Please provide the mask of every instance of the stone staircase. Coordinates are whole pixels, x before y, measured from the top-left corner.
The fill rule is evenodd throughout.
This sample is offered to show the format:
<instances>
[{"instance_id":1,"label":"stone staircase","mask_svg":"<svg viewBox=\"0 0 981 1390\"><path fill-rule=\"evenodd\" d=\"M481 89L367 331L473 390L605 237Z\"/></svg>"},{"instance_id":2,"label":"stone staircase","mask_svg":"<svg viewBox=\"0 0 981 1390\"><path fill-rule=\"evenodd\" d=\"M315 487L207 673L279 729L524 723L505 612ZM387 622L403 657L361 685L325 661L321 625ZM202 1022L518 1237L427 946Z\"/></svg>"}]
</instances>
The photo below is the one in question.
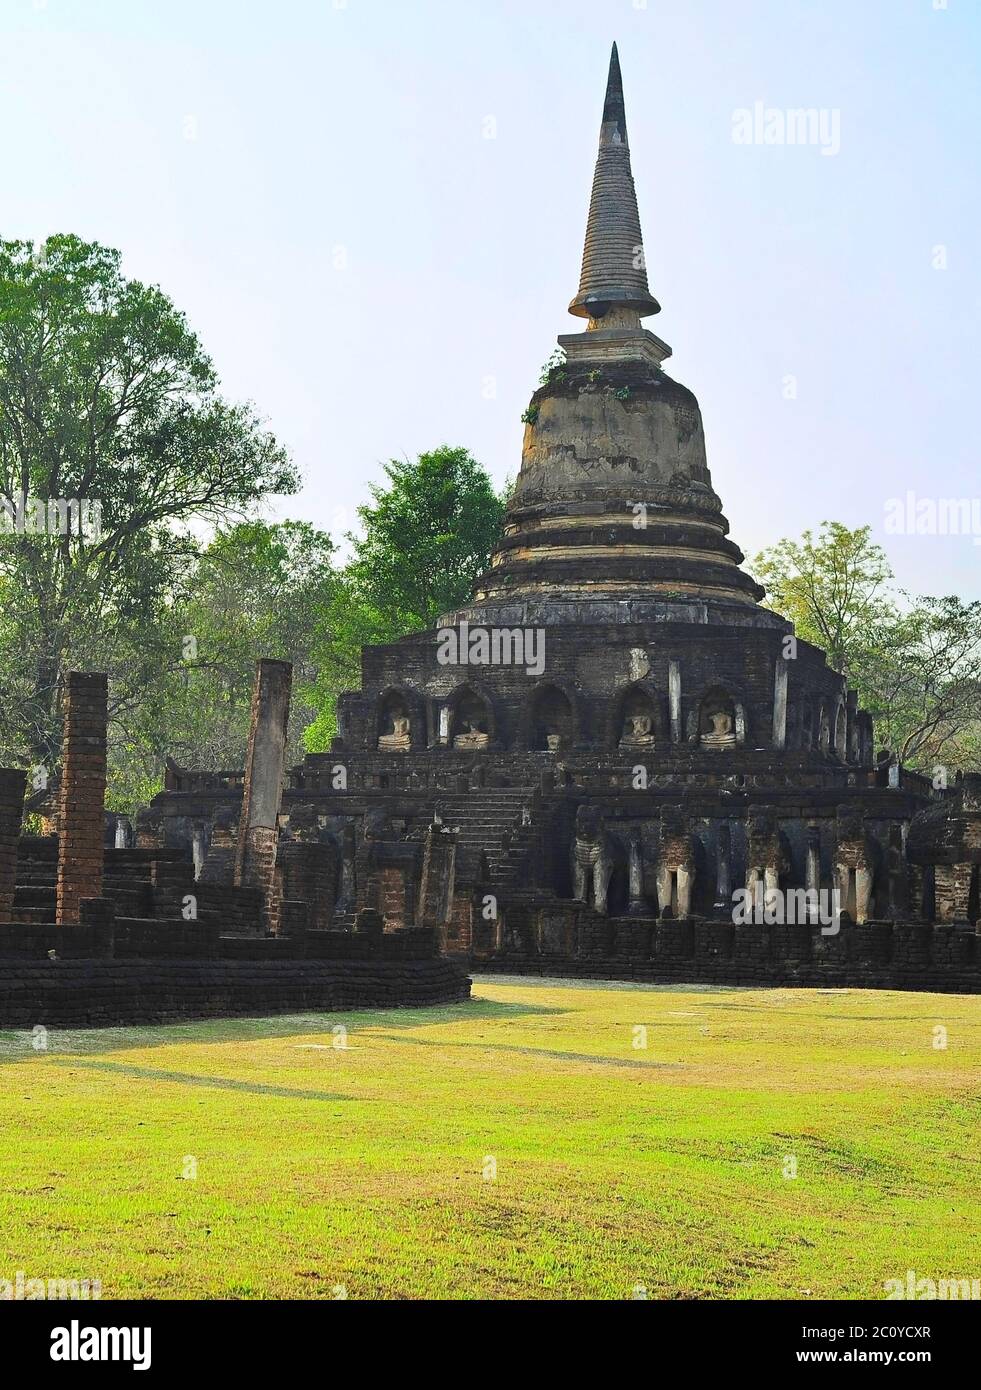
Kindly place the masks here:
<instances>
[{"instance_id":1,"label":"stone staircase","mask_svg":"<svg viewBox=\"0 0 981 1390\"><path fill-rule=\"evenodd\" d=\"M531 787L518 788L476 788L470 793L441 797L435 808L447 827L458 830L458 853L461 866L467 871L475 870L477 857L482 851L486 859L490 889L504 906L542 897L542 888L536 888L544 855L544 837L550 817L537 791ZM523 811L530 812L525 824Z\"/></svg>"},{"instance_id":2,"label":"stone staircase","mask_svg":"<svg viewBox=\"0 0 981 1390\"><path fill-rule=\"evenodd\" d=\"M458 831L458 860L467 871L474 867L481 850L485 855L491 880L496 881L510 862L512 852L505 843L505 836L513 840L520 828L522 808L531 806L532 788L475 788L467 793L444 795L437 800L435 810L447 827Z\"/></svg>"}]
</instances>

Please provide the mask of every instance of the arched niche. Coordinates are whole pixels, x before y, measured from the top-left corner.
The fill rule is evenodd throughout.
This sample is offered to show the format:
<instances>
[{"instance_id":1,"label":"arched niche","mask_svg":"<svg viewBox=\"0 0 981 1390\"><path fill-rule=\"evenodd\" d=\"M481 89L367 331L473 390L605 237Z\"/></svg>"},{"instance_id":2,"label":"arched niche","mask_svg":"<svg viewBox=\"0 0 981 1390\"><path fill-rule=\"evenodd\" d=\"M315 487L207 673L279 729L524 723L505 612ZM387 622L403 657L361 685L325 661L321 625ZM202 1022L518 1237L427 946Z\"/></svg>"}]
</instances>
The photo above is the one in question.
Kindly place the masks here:
<instances>
[{"instance_id":1,"label":"arched niche","mask_svg":"<svg viewBox=\"0 0 981 1390\"><path fill-rule=\"evenodd\" d=\"M379 695L377 705L376 728L376 745L379 751L406 751L417 745L421 732L421 716L412 693L404 688L390 687Z\"/></svg>"},{"instance_id":2,"label":"arched niche","mask_svg":"<svg viewBox=\"0 0 981 1390\"><path fill-rule=\"evenodd\" d=\"M706 690L698 704L697 729L699 747L714 750L723 750L734 747L743 742L745 737L745 717L743 707L722 685L715 685Z\"/></svg>"},{"instance_id":3,"label":"arched niche","mask_svg":"<svg viewBox=\"0 0 981 1390\"><path fill-rule=\"evenodd\" d=\"M573 703L569 695L557 684L547 683L537 687L531 697L529 713L529 747L536 750L561 751L571 747L575 739L575 719Z\"/></svg>"},{"instance_id":4,"label":"arched niche","mask_svg":"<svg viewBox=\"0 0 981 1390\"><path fill-rule=\"evenodd\" d=\"M494 716L493 705L489 697L474 684L468 683L456 689L445 703L448 714L448 740L451 746L458 749L477 749L488 746L494 737Z\"/></svg>"},{"instance_id":5,"label":"arched niche","mask_svg":"<svg viewBox=\"0 0 981 1390\"><path fill-rule=\"evenodd\" d=\"M611 719L609 743L611 747L633 748L651 746L663 736L663 719L658 697L653 687L647 682L635 682L622 690L614 703Z\"/></svg>"}]
</instances>

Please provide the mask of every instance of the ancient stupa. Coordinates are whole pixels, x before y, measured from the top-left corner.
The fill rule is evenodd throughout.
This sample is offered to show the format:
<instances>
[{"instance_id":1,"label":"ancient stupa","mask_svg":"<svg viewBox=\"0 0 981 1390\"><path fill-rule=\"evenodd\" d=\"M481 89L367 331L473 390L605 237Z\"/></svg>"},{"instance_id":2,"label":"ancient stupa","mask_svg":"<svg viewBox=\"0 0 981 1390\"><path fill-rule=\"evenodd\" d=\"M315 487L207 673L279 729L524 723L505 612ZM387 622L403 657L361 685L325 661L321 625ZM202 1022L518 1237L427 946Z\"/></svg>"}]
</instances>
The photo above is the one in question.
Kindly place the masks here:
<instances>
[{"instance_id":1,"label":"ancient stupa","mask_svg":"<svg viewBox=\"0 0 981 1390\"><path fill-rule=\"evenodd\" d=\"M765 593L744 570L709 472L699 402L663 369L671 348L643 324L660 310L650 287L631 163L620 63L614 45L605 94L579 287L568 308L583 330L558 338L565 353L528 405L520 469L500 539L468 605L429 630L362 651L362 685L338 701L339 733L329 754L309 756L290 772L278 819L279 849L269 894L312 903L316 925L345 928L357 909L376 909L390 925L434 924L447 950L506 964L529 960L599 973L680 971L687 978L820 978L861 976L854 936L825 932L815 920L789 927L741 927L733 918L733 894L743 886L839 892L846 921L855 924L977 917L977 864L941 865L937 845L969 841L935 825L906 834L931 797L930 783L894 765L874 765L872 721L820 650L795 638L790 624L761 604ZM205 879L220 879L235 830L242 773L204 775L171 767L168 785L140 826L146 843L191 844ZM979 798L965 789L957 805L967 824Z\"/></svg>"},{"instance_id":2,"label":"ancient stupa","mask_svg":"<svg viewBox=\"0 0 981 1390\"><path fill-rule=\"evenodd\" d=\"M768 621L755 606L764 591L739 569L743 553L727 538L728 526L708 470L701 417L696 396L661 370L671 348L641 323L661 309L649 289L644 247L632 173L619 59L613 45L578 290L569 307L570 314L588 320L585 332L559 336L567 361L531 399L519 473L504 533L476 595L478 601L547 599L558 606L546 620L579 622L578 599L608 600L625 607L609 610L610 616L665 617L668 600L698 601L699 621L710 611L726 621ZM683 607L672 615L687 620Z\"/></svg>"},{"instance_id":3,"label":"ancient stupa","mask_svg":"<svg viewBox=\"0 0 981 1390\"><path fill-rule=\"evenodd\" d=\"M362 651L361 687L341 696L332 750L285 768L292 667L274 658L258 663L245 768L203 772L167 763L166 788L137 819L136 844L104 809L108 698L106 673L68 673L62 690L65 739L55 836L21 835L26 773L0 767L0 1024L6 1027L124 1025L199 1016L439 1003L468 997L465 968L677 981L981 990L981 776L965 776L946 789L873 752L871 720L823 655L762 604L763 592L743 570L709 473L698 401L663 370L671 350L643 324L660 309L650 290L633 179L618 54L612 50L579 286L569 309L586 327L559 340L565 352L527 408L522 463L501 536L469 605L429 630Z\"/></svg>"}]
</instances>

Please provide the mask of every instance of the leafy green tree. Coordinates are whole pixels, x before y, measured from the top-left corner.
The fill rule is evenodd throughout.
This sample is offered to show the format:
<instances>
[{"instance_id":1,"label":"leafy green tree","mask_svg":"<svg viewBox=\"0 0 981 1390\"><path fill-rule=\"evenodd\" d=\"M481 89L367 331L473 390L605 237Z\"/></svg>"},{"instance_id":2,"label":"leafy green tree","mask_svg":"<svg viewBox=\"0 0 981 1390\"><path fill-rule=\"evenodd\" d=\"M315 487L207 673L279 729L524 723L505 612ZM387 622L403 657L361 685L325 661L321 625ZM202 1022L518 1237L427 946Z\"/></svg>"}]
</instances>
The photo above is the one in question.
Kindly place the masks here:
<instances>
[{"instance_id":1,"label":"leafy green tree","mask_svg":"<svg viewBox=\"0 0 981 1390\"><path fill-rule=\"evenodd\" d=\"M945 765L967 769L981 769L981 602L964 603L954 596L920 598L878 629L859 665L858 686L875 718L880 742L896 750L902 761L928 770Z\"/></svg>"},{"instance_id":2,"label":"leafy green tree","mask_svg":"<svg viewBox=\"0 0 981 1390\"><path fill-rule=\"evenodd\" d=\"M296 471L251 406L230 404L221 397L216 371L184 317L160 289L122 277L119 253L70 235L50 237L40 248L23 241L0 242L0 525L0 597L4 602L0 628L0 746L49 765L57 760L59 743L58 679L69 666L102 667L112 675L113 720L134 706L172 650L171 617L202 527L224 525L246 516L269 493L291 493L299 487ZM64 524L33 529L50 501L65 509ZM64 506L73 499L82 506L74 514Z\"/></svg>"},{"instance_id":3,"label":"leafy green tree","mask_svg":"<svg viewBox=\"0 0 981 1390\"><path fill-rule=\"evenodd\" d=\"M799 636L826 650L830 665L844 673L875 720L878 742L895 750L903 762L929 770L938 766L981 768L981 602L964 603L954 596L914 598L890 588L892 573L883 550L872 541L869 526L852 531L840 523L824 522L817 537L806 531L799 542L784 539L755 559L752 568L768 589L768 604L793 622Z\"/></svg>"},{"instance_id":4,"label":"leafy green tree","mask_svg":"<svg viewBox=\"0 0 981 1390\"><path fill-rule=\"evenodd\" d=\"M768 605L792 621L798 636L824 649L831 665L851 678L856 656L866 650L870 629L895 617L895 607L884 595L884 587L893 575L884 551L872 541L869 525L853 531L838 522L823 522L817 537L807 529L799 542L785 539L756 557L752 564L755 574L768 590Z\"/></svg>"},{"instance_id":5,"label":"leafy green tree","mask_svg":"<svg viewBox=\"0 0 981 1390\"><path fill-rule=\"evenodd\" d=\"M464 448L445 445L419 456L415 462L394 459L383 467L389 486L370 485L372 502L357 508L364 534L349 537L355 550L345 573L361 601L385 616L391 637L431 626L440 614L467 602L502 526L505 499L497 495L485 470Z\"/></svg>"},{"instance_id":6,"label":"leafy green tree","mask_svg":"<svg viewBox=\"0 0 981 1390\"><path fill-rule=\"evenodd\" d=\"M317 712L310 696L326 644L325 614L338 577L332 565L334 547L329 536L304 522L271 523L251 521L218 532L196 563L190 575L184 600L174 613L170 627L173 657L147 695L121 714L110 750L113 794L122 810L145 800L159 788L166 756L183 766L213 770L244 766L256 660L264 656L291 661L295 670L288 736L288 761L298 761L303 755L303 730Z\"/></svg>"},{"instance_id":7,"label":"leafy green tree","mask_svg":"<svg viewBox=\"0 0 981 1390\"><path fill-rule=\"evenodd\" d=\"M340 692L360 686L360 653L363 646L393 641L402 635L432 626L441 614L466 603L500 533L507 493L496 494L488 474L466 449L444 445L411 461L392 460L383 467L389 486L371 485L371 503L358 508L363 534L348 536L353 556L328 594L323 611L325 641L313 696L319 713L306 732L307 751L325 751L336 731L335 705Z\"/></svg>"}]
</instances>

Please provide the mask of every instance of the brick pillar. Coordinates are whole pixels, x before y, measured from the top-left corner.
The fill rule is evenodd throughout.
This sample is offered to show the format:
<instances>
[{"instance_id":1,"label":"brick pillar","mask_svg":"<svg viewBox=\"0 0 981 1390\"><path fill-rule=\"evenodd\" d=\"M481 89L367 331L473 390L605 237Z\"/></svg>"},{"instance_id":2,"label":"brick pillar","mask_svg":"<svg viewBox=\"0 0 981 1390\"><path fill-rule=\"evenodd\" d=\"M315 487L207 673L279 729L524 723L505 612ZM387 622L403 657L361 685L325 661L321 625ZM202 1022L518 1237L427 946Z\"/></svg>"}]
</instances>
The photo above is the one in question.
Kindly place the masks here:
<instances>
[{"instance_id":1,"label":"brick pillar","mask_svg":"<svg viewBox=\"0 0 981 1390\"><path fill-rule=\"evenodd\" d=\"M277 824L280 807L285 758L292 675L292 665L285 662L263 659L258 662L252 700L251 721L235 871L236 886L252 884L262 893L266 930L276 932L278 924L278 893L276 887Z\"/></svg>"},{"instance_id":2,"label":"brick pillar","mask_svg":"<svg viewBox=\"0 0 981 1390\"><path fill-rule=\"evenodd\" d=\"M419 905L419 923L423 926L436 928L439 941L445 944L446 928L451 919L455 886L455 875L457 834L436 821L427 828L424 852Z\"/></svg>"},{"instance_id":3,"label":"brick pillar","mask_svg":"<svg viewBox=\"0 0 981 1390\"><path fill-rule=\"evenodd\" d=\"M16 883L18 844L21 831L26 780L26 773L20 770L0 769L0 923L10 922L12 913Z\"/></svg>"},{"instance_id":4,"label":"brick pillar","mask_svg":"<svg viewBox=\"0 0 981 1390\"><path fill-rule=\"evenodd\" d=\"M70 925L79 922L79 904L82 899L101 899L103 890L104 834L104 805L106 781L107 681L106 673L68 672L63 689L63 710L64 730L58 810L59 846L56 897L56 924Z\"/></svg>"}]
</instances>

